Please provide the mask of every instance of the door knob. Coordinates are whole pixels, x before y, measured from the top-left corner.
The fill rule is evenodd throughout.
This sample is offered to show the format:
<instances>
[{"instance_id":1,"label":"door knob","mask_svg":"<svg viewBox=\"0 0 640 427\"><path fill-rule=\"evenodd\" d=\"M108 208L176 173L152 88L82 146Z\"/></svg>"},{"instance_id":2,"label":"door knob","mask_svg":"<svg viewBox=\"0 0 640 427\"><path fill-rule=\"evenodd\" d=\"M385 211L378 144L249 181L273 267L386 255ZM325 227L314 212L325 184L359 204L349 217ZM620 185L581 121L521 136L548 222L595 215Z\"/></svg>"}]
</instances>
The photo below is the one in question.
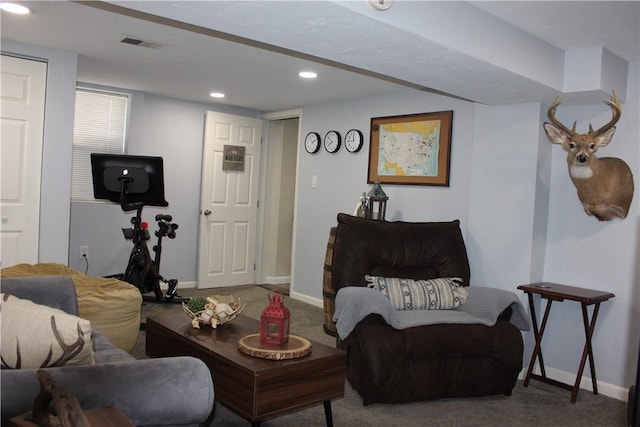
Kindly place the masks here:
<instances>
[{"instance_id":1,"label":"door knob","mask_svg":"<svg viewBox=\"0 0 640 427\"><path fill-rule=\"evenodd\" d=\"M206 210L203 212L205 216L208 216L212 214L212 212L211 211L207 209L208 210Z\"/></svg>"}]
</instances>

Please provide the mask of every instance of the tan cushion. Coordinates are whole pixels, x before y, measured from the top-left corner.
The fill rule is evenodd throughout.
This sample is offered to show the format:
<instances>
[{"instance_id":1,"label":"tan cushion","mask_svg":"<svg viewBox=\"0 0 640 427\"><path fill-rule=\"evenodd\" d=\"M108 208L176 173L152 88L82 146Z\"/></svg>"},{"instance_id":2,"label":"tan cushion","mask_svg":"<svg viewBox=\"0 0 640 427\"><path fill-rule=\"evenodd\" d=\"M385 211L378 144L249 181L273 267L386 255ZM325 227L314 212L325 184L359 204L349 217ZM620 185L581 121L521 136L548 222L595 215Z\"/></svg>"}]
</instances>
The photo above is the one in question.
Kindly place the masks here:
<instances>
[{"instance_id":1,"label":"tan cushion","mask_svg":"<svg viewBox=\"0 0 640 427\"><path fill-rule=\"evenodd\" d=\"M19 369L49 367L69 365L80 365L93 364L95 360L91 336L91 321L68 314L61 310L38 304L26 299L20 299L14 296L2 293L0 297L1 310L1 345L2 367Z\"/></svg>"},{"instance_id":2,"label":"tan cushion","mask_svg":"<svg viewBox=\"0 0 640 427\"><path fill-rule=\"evenodd\" d=\"M76 289L80 317L90 320L93 327L107 336L118 347L128 352L132 350L136 342L140 326L142 297L138 289L131 284L112 278L92 277L61 264L53 263L42 263L38 264L20 264L2 269L0 273L3 277L15 277L53 275L70 275Z\"/></svg>"}]
</instances>

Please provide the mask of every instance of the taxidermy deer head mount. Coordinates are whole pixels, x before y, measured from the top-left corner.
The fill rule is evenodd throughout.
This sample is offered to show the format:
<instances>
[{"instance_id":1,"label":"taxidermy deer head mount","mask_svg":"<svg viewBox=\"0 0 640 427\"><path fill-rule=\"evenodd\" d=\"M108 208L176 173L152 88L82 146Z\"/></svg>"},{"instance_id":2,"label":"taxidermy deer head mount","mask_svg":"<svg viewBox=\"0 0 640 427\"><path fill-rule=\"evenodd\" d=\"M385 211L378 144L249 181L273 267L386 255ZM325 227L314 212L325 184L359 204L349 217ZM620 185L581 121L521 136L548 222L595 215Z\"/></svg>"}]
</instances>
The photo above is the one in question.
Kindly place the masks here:
<instances>
[{"instance_id":1,"label":"taxidermy deer head mount","mask_svg":"<svg viewBox=\"0 0 640 427\"><path fill-rule=\"evenodd\" d=\"M560 102L557 95L547 112L551 123L545 122L544 129L551 143L561 144L563 149L567 152L567 160L570 177L577 190L578 196L587 214L592 215L602 221L626 217L633 197L634 185L633 175L628 165L621 159L609 157L597 158L595 154L599 148L609 144L615 132L615 125L620 118L621 107L614 91L611 99L603 101L610 106L612 111L612 119L602 127L594 131L590 123L588 133L580 134L576 132L576 121L571 130L566 127L555 118L555 112Z\"/></svg>"}]
</instances>

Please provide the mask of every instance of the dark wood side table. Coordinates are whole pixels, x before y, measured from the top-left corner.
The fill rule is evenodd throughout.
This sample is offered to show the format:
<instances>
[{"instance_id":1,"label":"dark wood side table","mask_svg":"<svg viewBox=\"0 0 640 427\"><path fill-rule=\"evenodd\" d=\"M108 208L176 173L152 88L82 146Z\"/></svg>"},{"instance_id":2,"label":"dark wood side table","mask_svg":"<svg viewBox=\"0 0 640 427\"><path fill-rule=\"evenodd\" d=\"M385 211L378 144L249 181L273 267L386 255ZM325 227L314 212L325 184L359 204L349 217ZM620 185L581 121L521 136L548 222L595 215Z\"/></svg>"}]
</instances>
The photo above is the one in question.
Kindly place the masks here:
<instances>
[{"instance_id":1,"label":"dark wood side table","mask_svg":"<svg viewBox=\"0 0 640 427\"><path fill-rule=\"evenodd\" d=\"M571 403L575 403L586 361L588 356L594 394L598 395L594 360L591 341L601 302L606 301L614 297L612 293L546 282L519 285L517 289L521 290L527 294L528 298L535 340L535 344L526 376L524 382L524 387L528 386L530 379L535 379L571 391ZM541 349L541 343L553 300L561 302L565 300L576 301L581 303L584 330L586 339L574 386L547 378ZM545 311L539 329L536 317L533 299L534 293L547 300ZM533 369L537 358L542 375L534 374ZM589 321L587 307L594 304L592 316Z\"/></svg>"}]
</instances>

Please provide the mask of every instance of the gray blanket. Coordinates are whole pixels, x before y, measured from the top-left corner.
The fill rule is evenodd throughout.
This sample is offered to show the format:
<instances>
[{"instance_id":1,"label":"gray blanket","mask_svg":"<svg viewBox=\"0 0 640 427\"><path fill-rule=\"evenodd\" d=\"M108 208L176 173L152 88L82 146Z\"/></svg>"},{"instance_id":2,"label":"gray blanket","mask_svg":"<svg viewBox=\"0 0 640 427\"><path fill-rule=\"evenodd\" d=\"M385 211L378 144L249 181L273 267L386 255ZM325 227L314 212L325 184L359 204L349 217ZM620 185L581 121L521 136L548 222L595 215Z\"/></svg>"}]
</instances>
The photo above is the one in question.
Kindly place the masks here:
<instances>
[{"instance_id":1,"label":"gray blanket","mask_svg":"<svg viewBox=\"0 0 640 427\"><path fill-rule=\"evenodd\" d=\"M481 324L492 327L496 322L501 312L511 306L513 312L510 321L521 330L529 330L530 324L527 314L518 297L512 292L500 289L480 286L471 286L464 288L469 292L468 301L455 309L445 310L426 310L398 311L394 310L389 300L381 293L373 289L362 287L345 287L340 289L336 296L334 319L339 337L344 340L358 323L369 314L380 314L389 325L396 329L403 329L416 326L438 324Z\"/></svg>"}]
</instances>

